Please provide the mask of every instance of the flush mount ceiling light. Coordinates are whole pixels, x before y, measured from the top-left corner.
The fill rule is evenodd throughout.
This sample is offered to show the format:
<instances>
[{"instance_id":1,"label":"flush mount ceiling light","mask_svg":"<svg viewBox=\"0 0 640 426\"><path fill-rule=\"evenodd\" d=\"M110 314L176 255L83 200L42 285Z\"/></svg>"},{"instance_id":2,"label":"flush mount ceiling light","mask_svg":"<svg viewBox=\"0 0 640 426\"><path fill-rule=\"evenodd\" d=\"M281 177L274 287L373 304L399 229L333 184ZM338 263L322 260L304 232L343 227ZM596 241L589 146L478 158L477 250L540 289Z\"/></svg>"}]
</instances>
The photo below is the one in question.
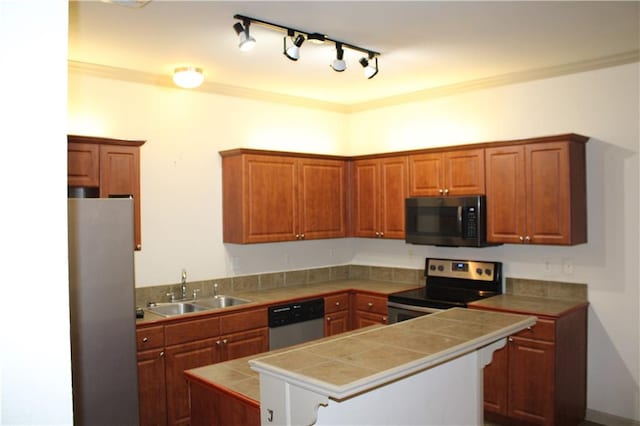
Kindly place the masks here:
<instances>
[{"instance_id":1,"label":"flush mount ceiling light","mask_svg":"<svg viewBox=\"0 0 640 426\"><path fill-rule=\"evenodd\" d=\"M189 88L187 89L195 88L201 85L204 79L203 72L201 68L186 66L188 67L179 67L174 70L173 80L176 85L183 88Z\"/></svg>"},{"instance_id":2,"label":"flush mount ceiling light","mask_svg":"<svg viewBox=\"0 0 640 426\"><path fill-rule=\"evenodd\" d=\"M241 51L247 51L251 50L255 46L256 40L249 34L249 29L251 22L249 19L243 19L243 23L238 22L233 26L239 38L239 47Z\"/></svg>"},{"instance_id":3,"label":"flush mount ceiling light","mask_svg":"<svg viewBox=\"0 0 640 426\"><path fill-rule=\"evenodd\" d=\"M285 56L291 60L296 61L299 59L299 54L300 46L305 42L305 38L302 34L298 34L297 37L293 38L294 35L294 31L290 30L284 38L284 50L283 52ZM287 48L287 38L293 39L293 45Z\"/></svg>"},{"instance_id":4,"label":"flush mount ceiling light","mask_svg":"<svg viewBox=\"0 0 640 426\"><path fill-rule=\"evenodd\" d=\"M342 47L342 43L336 43L336 59L334 59L331 65L330 65L333 70L337 72L343 72L346 68L346 63L343 59L344 51Z\"/></svg>"},{"instance_id":5,"label":"flush mount ceiling light","mask_svg":"<svg viewBox=\"0 0 640 426\"><path fill-rule=\"evenodd\" d=\"M336 48L336 57L330 65L333 70L337 72L342 72L346 70L347 65L344 59L344 48L346 48L363 53L367 55L359 61L365 69L365 75L367 79L373 78L378 72L378 57L380 53L348 43L330 38L321 33L315 32L307 32L294 28L288 27L258 19L236 14L233 18L242 22L236 22L233 26L240 40L239 46L241 50L245 51L250 49L255 45L256 41L249 33L249 27L252 23L258 25L274 30L284 32L283 49L284 56L293 61L297 61L300 56L300 48L306 40L315 44L322 44L328 42L334 43ZM375 59L375 67L370 63Z\"/></svg>"}]
</instances>

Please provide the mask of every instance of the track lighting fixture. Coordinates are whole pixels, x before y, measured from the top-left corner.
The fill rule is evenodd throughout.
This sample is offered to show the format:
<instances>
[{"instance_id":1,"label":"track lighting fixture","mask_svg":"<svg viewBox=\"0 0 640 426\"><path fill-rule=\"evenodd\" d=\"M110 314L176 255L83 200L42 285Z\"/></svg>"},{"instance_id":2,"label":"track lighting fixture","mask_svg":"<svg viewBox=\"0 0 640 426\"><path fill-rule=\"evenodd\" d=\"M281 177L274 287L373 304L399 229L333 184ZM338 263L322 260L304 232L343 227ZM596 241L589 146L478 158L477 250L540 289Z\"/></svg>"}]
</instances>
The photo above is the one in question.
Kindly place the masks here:
<instances>
[{"instance_id":1,"label":"track lighting fixture","mask_svg":"<svg viewBox=\"0 0 640 426\"><path fill-rule=\"evenodd\" d=\"M343 72L346 68L346 64L344 60L343 59L344 51L342 47L342 43L337 42L339 43L336 43L336 59L334 59L331 65L332 69L337 72Z\"/></svg>"},{"instance_id":2,"label":"track lighting fixture","mask_svg":"<svg viewBox=\"0 0 640 426\"><path fill-rule=\"evenodd\" d=\"M378 72L378 64L377 55L375 58L375 66L371 65L370 60L371 62L371 54L368 59L364 57L362 57L359 61L359 63L363 66L364 70L364 74L367 79L370 79L374 77Z\"/></svg>"},{"instance_id":3,"label":"track lighting fixture","mask_svg":"<svg viewBox=\"0 0 640 426\"><path fill-rule=\"evenodd\" d=\"M243 19L243 23L238 22L233 26L239 38L239 47L241 51L247 51L252 50L256 42L255 38L252 37L249 32L249 28L251 21L248 19Z\"/></svg>"},{"instance_id":4,"label":"track lighting fixture","mask_svg":"<svg viewBox=\"0 0 640 426\"><path fill-rule=\"evenodd\" d=\"M348 43L330 38L321 33L315 32L308 32L293 28L287 27L258 19L236 14L233 18L242 22L236 22L233 26L239 38L239 48L244 51L249 50L255 45L256 41L249 33L249 28L252 23L274 30L286 33L283 40L283 54L289 59L296 62L300 56L300 48L306 40L315 44L322 44L328 42L334 43L336 50L336 56L330 65L333 70L337 72L342 72L346 70L347 65L344 59L344 49L346 48L366 54L367 56L361 58L359 62L364 68L364 72L367 79L373 78L378 72L378 57L380 53Z\"/></svg>"},{"instance_id":5,"label":"track lighting fixture","mask_svg":"<svg viewBox=\"0 0 640 426\"><path fill-rule=\"evenodd\" d=\"M294 34L295 34L293 30L289 30L287 36L284 37L284 49L283 54L291 60L296 61L299 59L299 50L300 46L304 43L305 39L302 34L298 34L297 37L293 38ZM287 38L291 38L293 40L293 44L287 49Z\"/></svg>"}]
</instances>

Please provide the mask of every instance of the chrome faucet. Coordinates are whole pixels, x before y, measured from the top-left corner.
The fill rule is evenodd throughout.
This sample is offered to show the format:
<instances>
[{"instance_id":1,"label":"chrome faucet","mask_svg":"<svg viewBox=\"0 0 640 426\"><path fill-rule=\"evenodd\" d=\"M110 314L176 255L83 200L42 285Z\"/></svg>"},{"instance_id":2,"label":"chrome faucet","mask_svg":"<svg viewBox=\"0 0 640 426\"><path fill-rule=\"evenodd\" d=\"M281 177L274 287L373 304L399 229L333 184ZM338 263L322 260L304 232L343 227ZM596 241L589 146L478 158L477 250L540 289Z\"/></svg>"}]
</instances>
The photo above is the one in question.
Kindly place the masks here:
<instances>
[{"instance_id":1,"label":"chrome faucet","mask_svg":"<svg viewBox=\"0 0 640 426\"><path fill-rule=\"evenodd\" d=\"M186 288L187 274L186 269L184 269L182 270L181 279L181 288L182 298L183 300L186 299L187 287Z\"/></svg>"}]
</instances>

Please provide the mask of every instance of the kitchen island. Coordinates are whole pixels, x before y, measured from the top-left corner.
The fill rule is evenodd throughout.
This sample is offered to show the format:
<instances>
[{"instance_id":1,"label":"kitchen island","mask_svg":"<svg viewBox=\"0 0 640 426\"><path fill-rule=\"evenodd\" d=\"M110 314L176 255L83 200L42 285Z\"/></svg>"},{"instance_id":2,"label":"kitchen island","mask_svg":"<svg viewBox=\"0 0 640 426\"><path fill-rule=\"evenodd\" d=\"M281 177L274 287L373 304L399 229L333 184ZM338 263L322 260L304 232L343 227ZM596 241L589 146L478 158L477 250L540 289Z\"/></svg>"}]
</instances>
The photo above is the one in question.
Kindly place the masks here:
<instances>
[{"instance_id":1,"label":"kitchen island","mask_svg":"<svg viewBox=\"0 0 640 426\"><path fill-rule=\"evenodd\" d=\"M231 361L234 365L222 363L187 371L187 378L198 390L192 394L192 419L196 425L198 418L213 418L193 411L213 409L197 399L206 396L207 390L226 393L259 409L260 423L268 424L482 424L482 368L490 362L493 351L504 345L506 337L535 324L536 317L511 314L460 309L450 310L387 326L372 327L245 359ZM250 387L258 382L259 392Z\"/></svg>"}]
</instances>

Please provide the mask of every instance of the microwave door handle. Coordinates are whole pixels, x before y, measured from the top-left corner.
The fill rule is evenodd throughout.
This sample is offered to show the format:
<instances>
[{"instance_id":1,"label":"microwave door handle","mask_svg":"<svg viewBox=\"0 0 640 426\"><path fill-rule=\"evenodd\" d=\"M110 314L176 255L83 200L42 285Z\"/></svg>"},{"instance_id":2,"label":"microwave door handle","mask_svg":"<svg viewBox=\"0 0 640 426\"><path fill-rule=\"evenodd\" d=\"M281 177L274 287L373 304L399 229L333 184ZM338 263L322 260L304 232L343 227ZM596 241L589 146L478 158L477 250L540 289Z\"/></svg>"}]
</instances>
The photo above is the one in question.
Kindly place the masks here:
<instances>
[{"instance_id":1,"label":"microwave door handle","mask_svg":"<svg viewBox=\"0 0 640 426\"><path fill-rule=\"evenodd\" d=\"M463 208L462 206L458 206L457 209L457 225L458 229L457 230L459 236L462 232L462 222L463 218L462 211L463 213Z\"/></svg>"}]
</instances>

